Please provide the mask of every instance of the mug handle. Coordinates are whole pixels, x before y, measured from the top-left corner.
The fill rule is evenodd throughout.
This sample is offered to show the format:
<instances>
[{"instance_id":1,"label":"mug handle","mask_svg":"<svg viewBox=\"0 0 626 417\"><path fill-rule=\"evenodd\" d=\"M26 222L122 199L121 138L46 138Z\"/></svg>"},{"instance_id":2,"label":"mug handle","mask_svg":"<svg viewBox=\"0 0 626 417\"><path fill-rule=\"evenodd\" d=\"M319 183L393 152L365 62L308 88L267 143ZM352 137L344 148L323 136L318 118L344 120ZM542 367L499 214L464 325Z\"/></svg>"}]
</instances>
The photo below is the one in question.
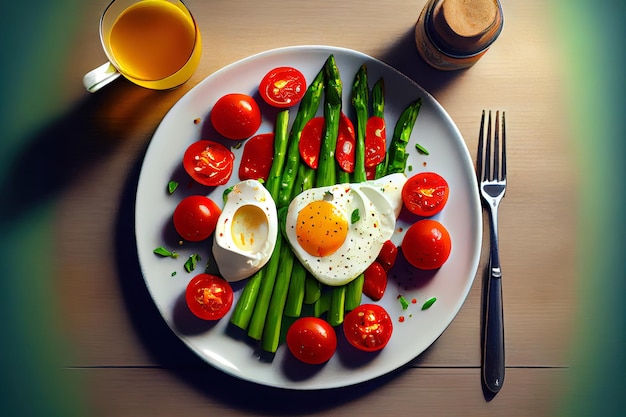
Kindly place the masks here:
<instances>
[{"instance_id":1,"label":"mug handle","mask_svg":"<svg viewBox=\"0 0 626 417\"><path fill-rule=\"evenodd\" d=\"M110 62L108 62L100 66L87 73L83 78L83 84L87 91L93 93L97 91L101 88L118 78L121 74L117 70Z\"/></svg>"}]
</instances>

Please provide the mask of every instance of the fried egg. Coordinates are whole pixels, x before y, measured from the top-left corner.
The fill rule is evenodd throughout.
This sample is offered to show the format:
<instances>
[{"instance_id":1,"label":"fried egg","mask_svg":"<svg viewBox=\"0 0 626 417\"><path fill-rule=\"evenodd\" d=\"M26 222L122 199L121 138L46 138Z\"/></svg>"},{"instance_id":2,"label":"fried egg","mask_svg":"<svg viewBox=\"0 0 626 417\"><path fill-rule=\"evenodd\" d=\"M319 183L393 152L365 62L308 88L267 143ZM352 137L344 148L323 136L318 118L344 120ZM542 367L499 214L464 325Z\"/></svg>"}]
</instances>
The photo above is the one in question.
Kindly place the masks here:
<instances>
[{"instance_id":1,"label":"fried egg","mask_svg":"<svg viewBox=\"0 0 626 417\"><path fill-rule=\"evenodd\" d=\"M380 179L352 184L341 184L307 190L295 197L289 205L285 220L285 233L294 253L306 269L322 283L332 286L344 285L359 276L377 257L384 243L392 237L395 227L395 222L402 207L402 189L406 179L405 174L392 174Z\"/></svg>"},{"instance_id":2,"label":"fried egg","mask_svg":"<svg viewBox=\"0 0 626 417\"><path fill-rule=\"evenodd\" d=\"M246 180L233 186L231 191L226 195L226 201L216 226L212 251L220 273L225 280L232 282L242 280L252 275L265 265L270 258L275 246L278 230L278 221L275 203L268 191L258 180Z\"/></svg>"}]
</instances>

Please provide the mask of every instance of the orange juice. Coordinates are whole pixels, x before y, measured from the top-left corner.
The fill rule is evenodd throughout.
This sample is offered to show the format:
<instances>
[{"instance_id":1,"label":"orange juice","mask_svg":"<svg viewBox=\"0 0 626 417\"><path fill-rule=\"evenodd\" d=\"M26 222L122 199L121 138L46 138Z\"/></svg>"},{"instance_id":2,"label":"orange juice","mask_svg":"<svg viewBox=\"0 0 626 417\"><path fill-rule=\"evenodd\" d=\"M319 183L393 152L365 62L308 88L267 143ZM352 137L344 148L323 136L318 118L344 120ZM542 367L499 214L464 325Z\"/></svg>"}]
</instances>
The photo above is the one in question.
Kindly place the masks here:
<instances>
[{"instance_id":1,"label":"orange juice","mask_svg":"<svg viewBox=\"0 0 626 417\"><path fill-rule=\"evenodd\" d=\"M135 83L152 88L170 88L181 84L190 78L198 63L201 49L199 32L192 18L185 10L173 3L161 0L144 0L133 4L120 13L112 25L108 35L108 47L118 69L121 73Z\"/></svg>"}]
</instances>

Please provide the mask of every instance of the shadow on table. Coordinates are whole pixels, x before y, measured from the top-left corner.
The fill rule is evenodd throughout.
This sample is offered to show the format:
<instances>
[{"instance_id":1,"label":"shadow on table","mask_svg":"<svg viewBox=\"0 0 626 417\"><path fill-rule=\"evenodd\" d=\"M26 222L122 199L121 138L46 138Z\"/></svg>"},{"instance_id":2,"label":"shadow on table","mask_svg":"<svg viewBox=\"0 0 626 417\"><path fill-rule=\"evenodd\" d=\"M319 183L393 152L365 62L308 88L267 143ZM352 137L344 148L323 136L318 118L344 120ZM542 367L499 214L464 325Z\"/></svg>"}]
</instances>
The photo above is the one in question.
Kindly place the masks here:
<instances>
[{"instance_id":1,"label":"shadow on table","mask_svg":"<svg viewBox=\"0 0 626 417\"><path fill-rule=\"evenodd\" d=\"M10 196L11 204L1 204L0 229L6 224L15 224L19 218L27 215L33 210L46 205L61 194L86 172L91 170L129 140L127 132L133 132L146 116L155 117L162 117L165 110L158 109L159 101L154 99L155 94L182 94L178 92L155 92L134 86L121 79L95 94L86 95L75 103L66 113L52 120L37 130L19 139L21 146L11 158L6 174L0 181L0 186L4 196ZM131 113L138 117L128 117Z\"/></svg>"},{"instance_id":2,"label":"shadow on table","mask_svg":"<svg viewBox=\"0 0 626 417\"><path fill-rule=\"evenodd\" d=\"M385 52L380 55L379 59L393 67L417 83L432 95L436 97L438 92L453 82L464 73L464 70L456 71L443 71L435 69L425 62L419 53L416 46L414 36L414 27L410 27L402 37Z\"/></svg>"}]
</instances>

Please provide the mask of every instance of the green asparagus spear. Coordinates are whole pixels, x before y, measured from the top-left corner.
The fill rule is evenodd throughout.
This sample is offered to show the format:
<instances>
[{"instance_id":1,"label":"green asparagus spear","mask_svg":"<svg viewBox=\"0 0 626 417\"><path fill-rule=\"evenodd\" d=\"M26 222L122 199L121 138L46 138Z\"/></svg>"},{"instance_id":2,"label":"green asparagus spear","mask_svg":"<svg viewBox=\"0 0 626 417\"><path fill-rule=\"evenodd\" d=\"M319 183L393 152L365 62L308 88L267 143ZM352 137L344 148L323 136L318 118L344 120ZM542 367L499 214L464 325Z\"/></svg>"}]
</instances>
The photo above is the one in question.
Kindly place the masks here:
<instances>
[{"instance_id":1,"label":"green asparagus spear","mask_svg":"<svg viewBox=\"0 0 626 417\"><path fill-rule=\"evenodd\" d=\"M339 121L341 115L342 95L342 83L336 63L333 55L330 55L325 64L324 69L324 90L325 94L324 105L325 128L321 146L316 184L317 187L330 186L336 184L336 172L335 151L337 140Z\"/></svg>"},{"instance_id":2,"label":"green asparagus spear","mask_svg":"<svg viewBox=\"0 0 626 417\"><path fill-rule=\"evenodd\" d=\"M248 335L255 340L261 340L262 338L270 302L278 270L281 249L284 239L279 232L276 242L274 250L268 262L263 268L262 279L260 283L260 287L255 306L248 327Z\"/></svg>"},{"instance_id":3,"label":"green asparagus spear","mask_svg":"<svg viewBox=\"0 0 626 417\"><path fill-rule=\"evenodd\" d=\"M274 199L278 198L281 180L285 164L285 160L289 137L288 133L289 111L284 109L277 114L276 121L274 143L274 156L267 181L266 181L265 185L271 195Z\"/></svg>"},{"instance_id":4,"label":"green asparagus spear","mask_svg":"<svg viewBox=\"0 0 626 417\"><path fill-rule=\"evenodd\" d=\"M264 327L261 346L267 352L275 353L279 344L284 309L293 268L293 254L287 242L281 243L280 257L282 261L287 257L291 258L291 262L281 262L277 272L272 295L268 309ZM283 240L282 235L278 239Z\"/></svg>"},{"instance_id":5,"label":"green asparagus spear","mask_svg":"<svg viewBox=\"0 0 626 417\"><path fill-rule=\"evenodd\" d=\"M357 123L356 132L354 182L361 182L366 181L365 158L365 138L368 115L368 93L369 89L368 85L367 68L364 63L356 73L352 89L352 104L356 111Z\"/></svg>"},{"instance_id":6,"label":"green asparagus spear","mask_svg":"<svg viewBox=\"0 0 626 417\"><path fill-rule=\"evenodd\" d=\"M335 151L337 140L339 121L341 116L342 96L342 83L339 72L333 54L327 60L324 67L325 81L325 90L324 110L325 128L321 146L316 184L316 187L331 186L337 183L337 164L335 160ZM345 288L341 287L332 287L333 294L330 306L329 316L333 317L332 323L340 323L343 321L345 298Z\"/></svg>"},{"instance_id":7,"label":"green asparagus spear","mask_svg":"<svg viewBox=\"0 0 626 417\"><path fill-rule=\"evenodd\" d=\"M230 322L241 329L246 330L250 322L256 303L262 280L263 268L251 276L246 284L231 316Z\"/></svg>"},{"instance_id":8,"label":"green asparagus spear","mask_svg":"<svg viewBox=\"0 0 626 417\"><path fill-rule=\"evenodd\" d=\"M307 122L314 117L317 112L320 103L324 85L324 71L322 67L311 83L301 101L291 129L289 140L289 145L284 169L280 183L280 187L276 203L277 207L286 207L295 195L294 186L299 169L301 162L299 151L299 143L302 131Z\"/></svg>"},{"instance_id":9,"label":"green asparagus spear","mask_svg":"<svg viewBox=\"0 0 626 417\"><path fill-rule=\"evenodd\" d=\"M305 286L307 271L299 260L294 259L293 264L290 283L284 312L285 315L291 317L299 317L301 314L304 301L305 291Z\"/></svg>"},{"instance_id":10,"label":"green asparagus spear","mask_svg":"<svg viewBox=\"0 0 626 417\"><path fill-rule=\"evenodd\" d=\"M347 285L341 285L343 286L333 287L331 295L331 300L327 318L327 321L334 327L340 325L344 321L346 290Z\"/></svg>"},{"instance_id":11,"label":"green asparagus spear","mask_svg":"<svg viewBox=\"0 0 626 417\"><path fill-rule=\"evenodd\" d=\"M380 77L375 84L372 90L372 115L377 117L384 118L384 109L385 105L384 94L385 93L384 86L384 79Z\"/></svg>"},{"instance_id":12,"label":"green asparagus spear","mask_svg":"<svg viewBox=\"0 0 626 417\"><path fill-rule=\"evenodd\" d=\"M361 182L366 181L365 156L365 137L368 119L369 91L367 72L367 68L364 63L358 70L355 76L352 87L352 104L355 109L357 118L356 129L355 164L355 168L353 176L355 182ZM364 280L364 275L360 274L359 276L346 285L345 294L345 302L344 307L346 311L352 310L360 304L362 296L362 291ZM341 295L337 294L335 296L339 297Z\"/></svg>"},{"instance_id":13,"label":"green asparagus spear","mask_svg":"<svg viewBox=\"0 0 626 417\"><path fill-rule=\"evenodd\" d=\"M299 260L298 260L292 252L293 264L292 275L289 287L285 309L285 315L292 317L299 317L301 313L303 303L305 302L305 296L307 292L307 283L309 276L306 270ZM312 188L315 177L315 170L311 169L307 164L300 164L297 177L296 185L293 189L294 194L291 198L295 197L295 194L306 190ZM320 287L319 282L315 278L311 278L317 283L318 293ZM308 303L310 304L316 300L314 300ZM315 294L309 294L311 297Z\"/></svg>"},{"instance_id":14,"label":"green asparagus spear","mask_svg":"<svg viewBox=\"0 0 626 417\"><path fill-rule=\"evenodd\" d=\"M407 106L401 115L395 127L391 143L387 154L386 163L386 174L397 173L404 172L408 155L406 148L422 103L422 99L418 98Z\"/></svg>"},{"instance_id":15,"label":"green asparagus spear","mask_svg":"<svg viewBox=\"0 0 626 417\"><path fill-rule=\"evenodd\" d=\"M313 276L307 273L305 280L305 293L304 304L312 304L318 301L321 295L321 283Z\"/></svg>"}]
</instances>

